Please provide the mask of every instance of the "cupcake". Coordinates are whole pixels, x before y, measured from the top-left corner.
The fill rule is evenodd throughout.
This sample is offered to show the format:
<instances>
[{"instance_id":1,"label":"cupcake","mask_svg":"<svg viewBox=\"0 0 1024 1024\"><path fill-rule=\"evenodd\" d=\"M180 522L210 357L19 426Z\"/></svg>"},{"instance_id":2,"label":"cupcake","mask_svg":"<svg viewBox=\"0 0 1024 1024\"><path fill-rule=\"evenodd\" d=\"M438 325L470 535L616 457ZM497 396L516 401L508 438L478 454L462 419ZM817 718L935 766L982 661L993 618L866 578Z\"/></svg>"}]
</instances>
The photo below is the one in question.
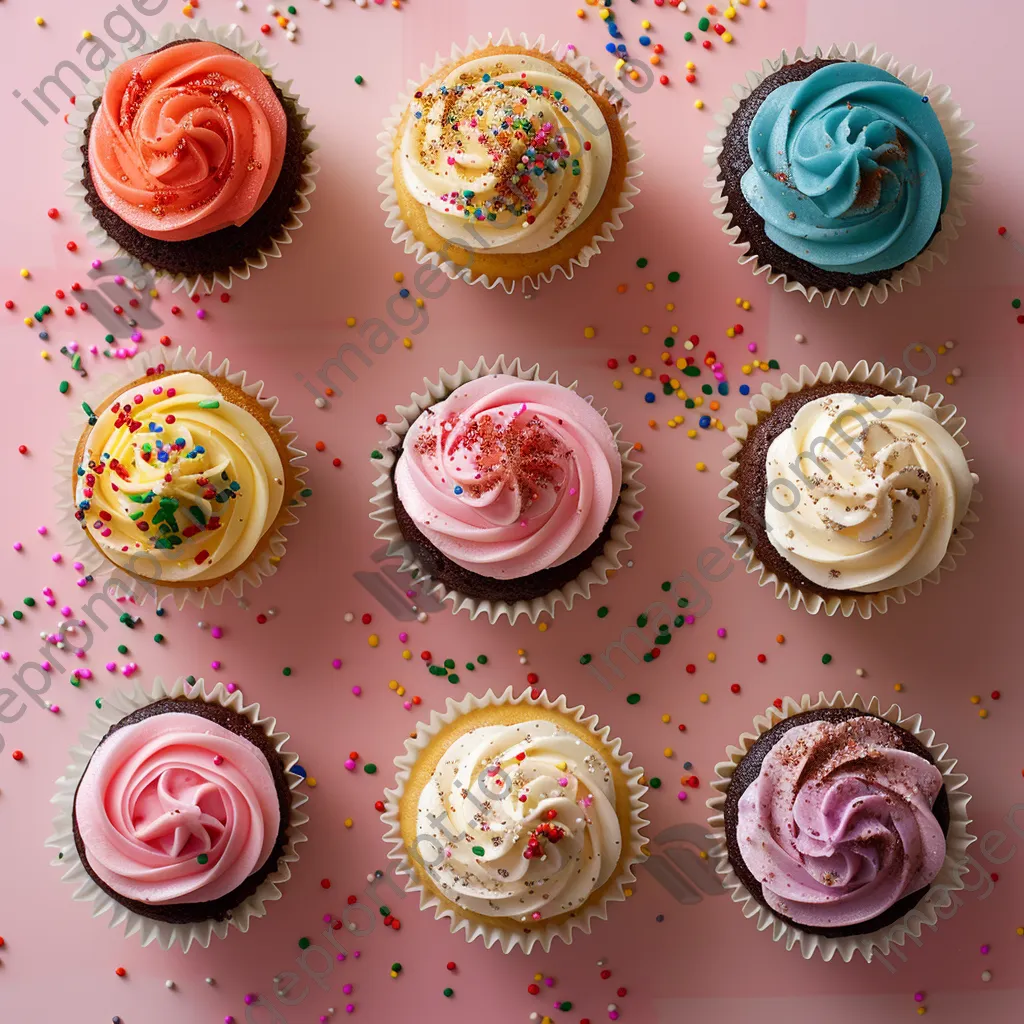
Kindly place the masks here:
<instances>
[{"instance_id":1,"label":"cupcake","mask_svg":"<svg viewBox=\"0 0 1024 1024\"><path fill-rule=\"evenodd\" d=\"M802 366L797 381L785 374L778 387L767 385L737 417L740 425L730 431L736 441L724 452L728 463L722 475L731 483L720 493L729 505L720 518L732 527L725 538L738 548L734 554L794 608L802 604L811 612L852 614L856 608L864 617L920 592L923 581L937 582L941 569L951 569L971 534L964 524L976 519L971 507L977 481L964 454L963 418L937 394L895 370L860 362L850 371L842 364L822 364L816 374Z\"/></svg>"},{"instance_id":2,"label":"cupcake","mask_svg":"<svg viewBox=\"0 0 1024 1024\"><path fill-rule=\"evenodd\" d=\"M950 890L962 888L968 843L965 776L952 773L956 762L946 757L946 746L934 744L934 734L921 729L920 717L906 718L895 704L883 713L876 698L866 705L857 694L848 702L841 693L827 701L822 693L819 700L781 701L755 722L756 735L745 734L717 769L716 787L722 795L709 801L719 858L718 871L735 902L743 902L745 917L758 916L759 931L772 925L775 939L785 939L787 948L799 944L805 958L819 951L827 960L837 953L846 961L858 950L870 961L874 948L883 952L938 921L936 910L951 903Z\"/></svg>"},{"instance_id":3,"label":"cupcake","mask_svg":"<svg viewBox=\"0 0 1024 1024\"><path fill-rule=\"evenodd\" d=\"M288 879L296 843L306 838L297 829L307 818L295 809L305 800L292 794L300 778L290 772L297 756L282 752L289 736L276 732L274 719L260 719L258 705L243 706L240 692L231 695L219 684L207 694L201 682L191 686L181 679L166 690L158 681L153 693L117 694L93 720L54 801L63 805L51 845L62 851L56 862L69 869L65 877L82 883L76 897L96 900L98 915L108 906L117 907L111 925L126 919L130 932L142 931L145 943L157 938L165 948L177 942L186 950L194 940L206 947L213 935L224 938L229 924L246 931L251 918L264 915L266 902L280 897L277 884Z\"/></svg>"},{"instance_id":4,"label":"cupcake","mask_svg":"<svg viewBox=\"0 0 1024 1024\"><path fill-rule=\"evenodd\" d=\"M423 262L442 267L450 277L512 290L518 285L550 281L557 269L570 278L576 266L585 266L620 225L620 214L630 208L640 151L631 137L624 99L571 47L560 59L540 43L516 45L508 34L482 47L472 39L465 54L454 48L451 60L438 59L431 75L408 97L403 97L380 137L383 204L394 239Z\"/></svg>"},{"instance_id":5,"label":"cupcake","mask_svg":"<svg viewBox=\"0 0 1024 1024\"><path fill-rule=\"evenodd\" d=\"M501 358L490 367L481 359L473 370L461 364L455 375L444 374L427 396L412 396L413 406L398 409L399 423L390 423L384 470L377 482L377 537L388 539L420 581L441 598L477 614L536 617L562 603L570 606L577 595L589 596L590 586L607 581L609 569L618 568L618 554L630 546L624 537L636 527L636 464L626 457L631 447L589 402L553 379L541 380L536 366L526 370Z\"/></svg>"},{"instance_id":6,"label":"cupcake","mask_svg":"<svg viewBox=\"0 0 1024 1024\"><path fill-rule=\"evenodd\" d=\"M623 887L634 880L632 867L643 860L642 773L593 716L587 718L583 707L568 708L563 695L553 701L525 693L513 698L511 686L501 695L468 696L458 704L449 698L444 714L433 713L428 724L421 723L395 763L399 769L395 789L386 791L389 857L399 862L397 872L408 876L407 891L421 891L420 909L434 909L436 919L450 918L452 932L465 931L469 941L481 936L488 947L497 942L507 952L516 945L528 953L538 942L546 952L556 934L568 944L575 928L589 933L592 920L606 918L608 902L625 898Z\"/></svg>"},{"instance_id":7,"label":"cupcake","mask_svg":"<svg viewBox=\"0 0 1024 1024\"><path fill-rule=\"evenodd\" d=\"M262 49L244 43L238 29L209 31L203 23L198 30L167 28L158 38L164 44L126 60L109 73L100 95L83 97L78 106L85 115L74 194L79 197L88 224L143 266L170 276L193 292L197 287L229 286L233 275L243 277L280 253L279 245L290 241L290 230L302 224L295 215L306 210L314 172L304 112L287 88L273 81Z\"/></svg>"},{"instance_id":8,"label":"cupcake","mask_svg":"<svg viewBox=\"0 0 1024 1024\"><path fill-rule=\"evenodd\" d=\"M99 553L106 565L145 583L140 592L162 597L220 600L227 585L237 596L246 582L257 586L263 576L271 574L284 551L282 528L296 521L292 509L307 492L302 491L300 459L304 454L291 446L290 420L273 414L277 400L261 396L262 383L246 385L244 374L231 374L226 362L215 370L209 357L200 362L179 352L167 363L156 364L143 376L116 389L96 405L84 404L88 423L78 439L71 467L64 463L76 527L93 554Z\"/></svg>"},{"instance_id":9,"label":"cupcake","mask_svg":"<svg viewBox=\"0 0 1024 1024\"><path fill-rule=\"evenodd\" d=\"M883 302L889 289L901 291L904 282L919 283L920 269L930 269L935 256L944 262L946 245L963 221L961 210L970 180L967 129L945 88L933 86L930 73L899 67L887 54L835 48L808 58L800 51L768 65L753 85L737 87L738 101L730 100L705 155L714 168L714 204L734 245L745 247L740 261L810 298L822 294L827 306L836 296L843 304L854 294L863 305L873 296Z\"/></svg>"}]
</instances>

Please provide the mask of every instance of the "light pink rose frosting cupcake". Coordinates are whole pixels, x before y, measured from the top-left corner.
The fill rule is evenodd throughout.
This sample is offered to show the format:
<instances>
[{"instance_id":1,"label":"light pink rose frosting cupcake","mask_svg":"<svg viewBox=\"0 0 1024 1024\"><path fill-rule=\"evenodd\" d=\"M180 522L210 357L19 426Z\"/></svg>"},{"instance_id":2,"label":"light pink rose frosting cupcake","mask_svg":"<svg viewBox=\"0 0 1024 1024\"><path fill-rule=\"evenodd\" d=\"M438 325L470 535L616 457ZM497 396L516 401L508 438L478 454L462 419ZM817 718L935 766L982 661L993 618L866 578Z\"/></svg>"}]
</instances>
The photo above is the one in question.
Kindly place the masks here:
<instances>
[{"instance_id":1,"label":"light pink rose frosting cupcake","mask_svg":"<svg viewBox=\"0 0 1024 1024\"><path fill-rule=\"evenodd\" d=\"M899 748L893 737L894 726L868 715L836 723L817 721L791 728L766 755L758 778L745 790L738 803L737 842L745 864L760 883L769 907L801 926L842 927L870 921L907 896L928 886L940 872L946 853L946 840L931 809L944 783L939 769L917 754Z\"/></svg>"},{"instance_id":2,"label":"light pink rose frosting cupcake","mask_svg":"<svg viewBox=\"0 0 1024 1024\"><path fill-rule=\"evenodd\" d=\"M515 579L564 563L585 551L597 540L614 509L622 482L622 462L612 431L601 414L575 392L556 384L497 374L472 380L420 415L409 430L393 476L399 499L418 529L442 554L461 567L490 578Z\"/></svg>"},{"instance_id":3,"label":"light pink rose frosting cupcake","mask_svg":"<svg viewBox=\"0 0 1024 1024\"><path fill-rule=\"evenodd\" d=\"M139 233L166 241L182 241L196 238L227 226L244 224L267 199L277 181L283 162L287 137L287 115L267 78L257 66L220 44L193 40L139 56L120 65L108 79L89 134L88 160L93 183L102 202Z\"/></svg>"},{"instance_id":4,"label":"light pink rose frosting cupcake","mask_svg":"<svg viewBox=\"0 0 1024 1024\"><path fill-rule=\"evenodd\" d=\"M75 821L93 873L112 890L126 898L153 905L208 902L229 894L265 863L273 848L280 828L280 808L273 776L264 754L251 743L213 721L188 713L168 712L124 727L110 734L96 750L84 774L75 799Z\"/></svg>"}]
</instances>

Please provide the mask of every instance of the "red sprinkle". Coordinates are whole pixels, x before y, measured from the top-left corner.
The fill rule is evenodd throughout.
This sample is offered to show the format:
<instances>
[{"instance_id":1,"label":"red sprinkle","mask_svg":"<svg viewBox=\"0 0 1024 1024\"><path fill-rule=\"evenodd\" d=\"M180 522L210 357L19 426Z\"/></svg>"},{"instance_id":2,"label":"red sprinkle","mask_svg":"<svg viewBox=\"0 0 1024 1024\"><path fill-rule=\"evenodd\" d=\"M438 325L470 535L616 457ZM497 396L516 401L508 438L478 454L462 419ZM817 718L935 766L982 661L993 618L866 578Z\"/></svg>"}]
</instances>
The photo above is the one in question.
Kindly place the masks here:
<instances>
[{"instance_id":1,"label":"red sprinkle","mask_svg":"<svg viewBox=\"0 0 1024 1024\"><path fill-rule=\"evenodd\" d=\"M997 233L1001 236L1005 235L1007 232L1007 228L1004 226L999 226L997 229Z\"/></svg>"},{"instance_id":2,"label":"red sprinkle","mask_svg":"<svg viewBox=\"0 0 1024 1024\"><path fill-rule=\"evenodd\" d=\"M15 761L19 761L23 760L24 756L23 752L19 749L15 749L12 753L12 757Z\"/></svg>"},{"instance_id":3,"label":"red sprinkle","mask_svg":"<svg viewBox=\"0 0 1024 1024\"><path fill-rule=\"evenodd\" d=\"M1000 699L1001 694L999 690L995 690L991 692L991 697L994 701Z\"/></svg>"},{"instance_id":4,"label":"red sprinkle","mask_svg":"<svg viewBox=\"0 0 1024 1024\"><path fill-rule=\"evenodd\" d=\"M773 701L773 705L776 709L781 710L783 702L781 698L777 698Z\"/></svg>"},{"instance_id":5,"label":"red sprinkle","mask_svg":"<svg viewBox=\"0 0 1024 1024\"><path fill-rule=\"evenodd\" d=\"M375 810L379 812L383 812L385 810L385 806L383 802L379 800L374 803Z\"/></svg>"},{"instance_id":6,"label":"red sprinkle","mask_svg":"<svg viewBox=\"0 0 1024 1024\"><path fill-rule=\"evenodd\" d=\"M375 420L378 425L382 425L386 423L387 419L386 415L384 413L380 413L376 415Z\"/></svg>"},{"instance_id":7,"label":"red sprinkle","mask_svg":"<svg viewBox=\"0 0 1024 1024\"><path fill-rule=\"evenodd\" d=\"M421 651L420 657L424 661L430 661L432 658L431 652L428 650Z\"/></svg>"},{"instance_id":8,"label":"red sprinkle","mask_svg":"<svg viewBox=\"0 0 1024 1024\"><path fill-rule=\"evenodd\" d=\"M450 971L456 970L456 964L453 960L446 963L446 969Z\"/></svg>"},{"instance_id":9,"label":"red sprinkle","mask_svg":"<svg viewBox=\"0 0 1024 1024\"><path fill-rule=\"evenodd\" d=\"M119 977L123 977L126 975L126 971L123 967L119 967L115 969L115 974Z\"/></svg>"},{"instance_id":10,"label":"red sprinkle","mask_svg":"<svg viewBox=\"0 0 1024 1024\"><path fill-rule=\"evenodd\" d=\"M51 219L57 219L59 215L59 211L55 208L50 208L47 212L47 216Z\"/></svg>"},{"instance_id":11,"label":"red sprinkle","mask_svg":"<svg viewBox=\"0 0 1024 1024\"><path fill-rule=\"evenodd\" d=\"M256 621L260 624L265 624L267 621L267 617L264 613L257 614Z\"/></svg>"},{"instance_id":12,"label":"red sprinkle","mask_svg":"<svg viewBox=\"0 0 1024 1024\"><path fill-rule=\"evenodd\" d=\"M683 732L687 731L686 730L686 725L682 723L679 723L678 727L678 731Z\"/></svg>"},{"instance_id":13,"label":"red sprinkle","mask_svg":"<svg viewBox=\"0 0 1024 1024\"><path fill-rule=\"evenodd\" d=\"M766 662L766 655L762 653L757 654L757 661L762 664Z\"/></svg>"},{"instance_id":14,"label":"red sprinkle","mask_svg":"<svg viewBox=\"0 0 1024 1024\"><path fill-rule=\"evenodd\" d=\"M372 615L369 613L364 613L361 618L362 624L367 625L372 622Z\"/></svg>"},{"instance_id":15,"label":"red sprinkle","mask_svg":"<svg viewBox=\"0 0 1024 1024\"><path fill-rule=\"evenodd\" d=\"M321 880L320 884L323 889L331 889L331 883L329 879L325 878Z\"/></svg>"},{"instance_id":16,"label":"red sprinkle","mask_svg":"<svg viewBox=\"0 0 1024 1024\"><path fill-rule=\"evenodd\" d=\"M527 681L531 686L535 684L539 681L539 676L535 673L532 672L527 674Z\"/></svg>"},{"instance_id":17,"label":"red sprinkle","mask_svg":"<svg viewBox=\"0 0 1024 1024\"><path fill-rule=\"evenodd\" d=\"M613 358L609 358L607 362L608 369L615 369L619 366L617 359Z\"/></svg>"},{"instance_id":18,"label":"red sprinkle","mask_svg":"<svg viewBox=\"0 0 1024 1024\"><path fill-rule=\"evenodd\" d=\"M730 688L732 693L737 694L740 692L740 684L734 682Z\"/></svg>"},{"instance_id":19,"label":"red sprinkle","mask_svg":"<svg viewBox=\"0 0 1024 1024\"><path fill-rule=\"evenodd\" d=\"M600 977L605 980L611 977L611 970L605 969L600 972Z\"/></svg>"},{"instance_id":20,"label":"red sprinkle","mask_svg":"<svg viewBox=\"0 0 1024 1024\"><path fill-rule=\"evenodd\" d=\"M686 664L686 672L690 674L694 674L696 670L695 664Z\"/></svg>"}]
</instances>

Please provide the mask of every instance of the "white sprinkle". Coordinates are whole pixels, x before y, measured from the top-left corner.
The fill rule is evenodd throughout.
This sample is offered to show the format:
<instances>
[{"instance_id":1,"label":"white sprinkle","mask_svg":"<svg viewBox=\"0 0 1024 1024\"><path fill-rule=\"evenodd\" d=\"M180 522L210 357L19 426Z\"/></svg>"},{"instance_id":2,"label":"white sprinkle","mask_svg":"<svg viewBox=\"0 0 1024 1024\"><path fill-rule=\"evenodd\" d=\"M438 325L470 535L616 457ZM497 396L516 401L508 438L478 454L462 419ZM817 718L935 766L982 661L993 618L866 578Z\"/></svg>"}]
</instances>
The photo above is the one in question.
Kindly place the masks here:
<instances>
[{"instance_id":1,"label":"white sprinkle","mask_svg":"<svg viewBox=\"0 0 1024 1024\"><path fill-rule=\"evenodd\" d=\"M959 378L962 374L962 369L958 367L951 369L951 373L954 378Z\"/></svg>"},{"instance_id":2,"label":"white sprinkle","mask_svg":"<svg viewBox=\"0 0 1024 1024\"><path fill-rule=\"evenodd\" d=\"M346 623L350 623L354 620L354 616L352 612L346 612L343 617Z\"/></svg>"},{"instance_id":3,"label":"white sprinkle","mask_svg":"<svg viewBox=\"0 0 1024 1024\"><path fill-rule=\"evenodd\" d=\"M286 39L291 42L294 42L296 38L296 33L293 31L286 31Z\"/></svg>"},{"instance_id":4,"label":"white sprinkle","mask_svg":"<svg viewBox=\"0 0 1024 1024\"><path fill-rule=\"evenodd\" d=\"M204 979L206 984L211 985L215 984L215 979L211 977L207 977ZM242 3L242 0L239 0L240 5L240 9L244 9L244 3Z\"/></svg>"},{"instance_id":5,"label":"white sprinkle","mask_svg":"<svg viewBox=\"0 0 1024 1024\"><path fill-rule=\"evenodd\" d=\"M856 675L859 677L864 677L866 673L864 669L862 668L857 668L856 671Z\"/></svg>"},{"instance_id":6,"label":"white sprinkle","mask_svg":"<svg viewBox=\"0 0 1024 1024\"><path fill-rule=\"evenodd\" d=\"M245 0L236 0L236 8L240 11L246 11L247 9L246 5Z\"/></svg>"},{"instance_id":7,"label":"white sprinkle","mask_svg":"<svg viewBox=\"0 0 1024 1024\"><path fill-rule=\"evenodd\" d=\"M176 986L173 980L168 979L165 983L165 987L170 990L173 990Z\"/></svg>"},{"instance_id":8,"label":"white sprinkle","mask_svg":"<svg viewBox=\"0 0 1024 1024\"><path fill-rule=\"evenodd\" d=\"M327 403L325 399L321 397L317 397L314 402L314 404L317 408L321 409L325 408Z\"/></svg>"},{"instance_id":9,"label":"white sprinkle","mask_svg":"<svg viewBox=\"0 0 1024 1024\"><path fill-rule=\"evenodd\" d=\"M806 342L806 339L804 335L798 332L794 337L795 343L802 344Z\"/></svg>"},{"instance_id":10,"label":"white sprinkle","mask_svg":"<svg viewBox=\"0 0 1024 1024\"><path fill-rule=\"evenodd\" d=\"M989 982L992 978L992 974L990 970L986 970L981 973L981 980L984 982Z\"/></svg>"},{"instance_id":11,"label":"white sprinkle","mask_svg":"<svg viewBox=\"0 0 1024 1024\"><path fill-rule=\"evenodd\" d=\"M427 619L427 613L421 610L417 615L417 620L420 622L425 622Z\"/></svg>"}]
</instances>

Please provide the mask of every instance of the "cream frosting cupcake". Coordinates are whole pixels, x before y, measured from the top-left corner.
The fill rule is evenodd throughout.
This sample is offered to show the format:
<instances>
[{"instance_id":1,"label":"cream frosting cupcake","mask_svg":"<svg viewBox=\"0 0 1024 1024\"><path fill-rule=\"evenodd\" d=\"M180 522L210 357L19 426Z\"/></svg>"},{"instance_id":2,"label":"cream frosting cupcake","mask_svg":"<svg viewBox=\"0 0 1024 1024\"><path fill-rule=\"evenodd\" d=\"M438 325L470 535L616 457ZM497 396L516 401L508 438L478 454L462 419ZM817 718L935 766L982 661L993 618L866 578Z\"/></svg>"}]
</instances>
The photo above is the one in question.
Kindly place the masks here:
<instances>
[{"instance_id":1,"label":"cream frosting cupcake","mask_svg":"<svg viewBox=\"0 0 1024 1024\"><path fill-rule=\"evenodd\" d=\"M632 878L631 866L640 860L640 773L593 718L583 718L583 708L566 709L564 698L555 703L525 695L514 700L509 689L502 697L467 698L460 706L449 700L448 713L419 728L399 765L398 789L389 793L390 838L410 878L410 888L423 888L422 906L436 905L438 916L451 916L454 930L464 924L471 938L483 933L488 943L529 947L540 940L546 949L554 933L568 939L574 926L583 926L607 899L622 898L622 884Z\"/></svg>"},{"instance_id":2,"label":"cream frosting cupcake","mask_svg":"<svg viewBox=\"0 0 1024 1024\"><path fill-rule=\"evenodd\" d=\"M272 557L271 544L281 527L295 520L290 509L301 487L295 461L297 454L265 405L239 382L199 369L166 369L162 366L129 384L94 408L85 404L88 423L77 444L73 474L75 517L90 542L108 562L133 576L161 587L206 591L244 571L255 558Z\"/></svg>"},{"instance_id":3,"label":"cream frosting cupcake","mask_svg":"<svg viewBox=\"0 0 1024 1024\"><path fill-rule=\"evenodd\" d=\"M488 45L442 65L416 90L392 131L388 191L393 187L399 223L395 239L403 232L467 280L505 281L509 285L590 259L596 239L609 236L635 187L626 184L633 152L622 120L626 104L587 67L554 58L553 54L527 46Z\"/></svg>"}]
</instances>

